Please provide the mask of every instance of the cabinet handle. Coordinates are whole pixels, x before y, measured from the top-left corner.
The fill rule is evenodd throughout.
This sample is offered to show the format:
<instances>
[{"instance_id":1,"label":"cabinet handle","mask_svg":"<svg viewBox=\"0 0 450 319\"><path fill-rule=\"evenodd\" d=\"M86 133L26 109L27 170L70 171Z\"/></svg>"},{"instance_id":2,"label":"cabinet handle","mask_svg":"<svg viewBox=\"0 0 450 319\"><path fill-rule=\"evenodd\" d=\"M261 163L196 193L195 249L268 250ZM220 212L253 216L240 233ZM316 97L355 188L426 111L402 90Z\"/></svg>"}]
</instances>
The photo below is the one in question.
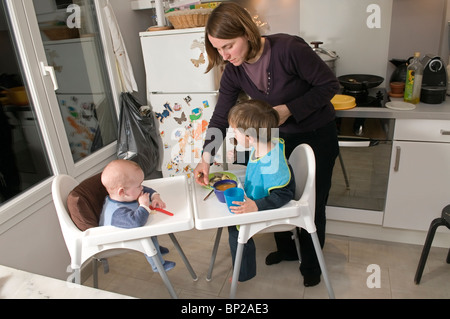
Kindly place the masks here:
<instances>
[{"instance_id":1,"label":"cabinet handle","mask_svg":"<svg viewBox=\"0 0 450 319\"><path fill-rule=\"evenodd\" d=\"M450 131L448 130L441 129L440 133L442 134L440 135L446 135L446 136L450 135Z\"/></svg>"},{"instance_id":2,"label":"cabinet handle","mask_svg":"<svg viewBox=\"0 0 450 319\"><path fill-rule=\"evenodd\" d=\"M396 156L395 160L394 171L397 172L399 171L400 159L401 152L401 148L402 147L398 146L396 148Z\"/></svg>"}]
</instances>

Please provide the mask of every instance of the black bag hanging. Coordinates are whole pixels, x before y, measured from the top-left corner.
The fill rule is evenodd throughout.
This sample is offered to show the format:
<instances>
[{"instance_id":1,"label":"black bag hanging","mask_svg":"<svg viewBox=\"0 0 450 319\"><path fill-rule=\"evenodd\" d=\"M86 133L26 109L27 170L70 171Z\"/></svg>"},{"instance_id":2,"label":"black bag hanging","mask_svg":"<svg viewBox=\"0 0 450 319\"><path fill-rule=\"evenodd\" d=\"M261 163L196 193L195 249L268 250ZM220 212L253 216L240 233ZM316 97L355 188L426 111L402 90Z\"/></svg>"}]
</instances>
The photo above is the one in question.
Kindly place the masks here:
<instances>
[{"instance_id":1,"label":"black bag hanging","mask_svg":"<svg viewBox=\"0 0 450 319\"><path fill-rule=\"evenodd\" d=\"M160 159L158 141L158 137L155 124L153 111L147 111L145 115L141 115L141 108L142 104L137 101L131 93L125 92L121 94L121 109L119 123L119 131L117 151L117 157L120 159L132 160L140 165L144 172L145 178L149 178L152 173L158 169Z\"/></svg>"}]
</instances>

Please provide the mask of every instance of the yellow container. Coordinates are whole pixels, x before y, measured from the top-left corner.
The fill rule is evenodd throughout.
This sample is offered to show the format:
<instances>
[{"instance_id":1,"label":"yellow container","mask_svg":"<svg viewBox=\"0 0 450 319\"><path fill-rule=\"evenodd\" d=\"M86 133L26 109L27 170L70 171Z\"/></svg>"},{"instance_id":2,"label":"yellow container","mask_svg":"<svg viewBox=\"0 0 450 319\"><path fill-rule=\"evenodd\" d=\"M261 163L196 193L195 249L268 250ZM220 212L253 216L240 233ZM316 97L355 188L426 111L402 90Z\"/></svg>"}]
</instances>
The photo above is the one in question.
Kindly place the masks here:
<instances>
[{"instance_id":1,"label":"yellow container","mask_svg":"<svg viewBox=\"0 0 450 319\"><path fill-rule=\"evenodd\" d=\"M336 110L344 110L351 109L355 107L356 107L356 101L354 97L347 95L346 95L336 94L331 101L333 105Z\"/></svg>"},{"instance_id":2,"label":"yellow container","mask_svg":"<svg viewBox=\"0 0 450 319\"><path fill-rule=\"evenodd\" d=\"M12 88L7 90L7 96L10 104L18 106L24 106L29 104L28 96L25 87L15 87L17 88Z\"/></svg>"}]
</instances>

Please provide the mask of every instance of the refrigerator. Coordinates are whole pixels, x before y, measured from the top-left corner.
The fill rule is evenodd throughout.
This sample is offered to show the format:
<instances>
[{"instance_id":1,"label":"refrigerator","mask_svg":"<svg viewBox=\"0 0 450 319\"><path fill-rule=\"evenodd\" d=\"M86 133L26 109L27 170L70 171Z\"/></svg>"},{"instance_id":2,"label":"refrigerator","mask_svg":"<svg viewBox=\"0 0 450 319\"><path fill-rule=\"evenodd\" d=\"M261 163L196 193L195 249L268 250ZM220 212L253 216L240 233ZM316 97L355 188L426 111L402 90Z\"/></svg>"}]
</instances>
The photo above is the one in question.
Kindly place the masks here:
<instances>
[{"instance_id":1,"label":"refrigerator","mask_svg":"<svg viewBox=\"0 0 450 319\"><path fill-rule=\"evenodd\" d=\"M147 88L147 99L156 117L157 126L161 139L161 171L164 177L171 177L186 174L190 176L201 158L204 141L207 129L217 101L221 72L216 68L205 74L208 63L205 47L205 39L204 28L191 28L160 31L141 32L140 36L145 66ZM217 153L211 172L225 170L224 161L224 146Z\"/></svg>"},{"instance_id":2,"label":"refrigerator","mask_svg":"<svg viewBox=\"0 0 450 319\"><path fill-rule=\"evenodd\" d=\"M88 156L97 150L102 147L103 142L101 136L100 124L97 116L97 111L105 110L106 96L103 89L104 85L100 70L97 63L97 48L93 37L87 37L85 38L80 38L56 41L48 41L44 42L46 55L50 65L54 68L57 81L59 87L56 93L66 133L74 161L74 163Z\"/></svg>"}]
</instances>

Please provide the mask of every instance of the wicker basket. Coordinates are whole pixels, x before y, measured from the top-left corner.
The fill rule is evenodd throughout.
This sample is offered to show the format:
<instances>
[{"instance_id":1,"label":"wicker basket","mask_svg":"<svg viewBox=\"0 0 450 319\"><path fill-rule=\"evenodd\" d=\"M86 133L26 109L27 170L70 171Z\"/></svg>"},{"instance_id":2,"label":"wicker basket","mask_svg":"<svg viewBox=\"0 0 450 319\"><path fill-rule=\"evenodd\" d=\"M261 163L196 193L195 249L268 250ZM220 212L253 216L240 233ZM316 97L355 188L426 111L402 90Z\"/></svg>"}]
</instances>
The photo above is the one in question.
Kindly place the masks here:
<instances>
[{"instance_id":1,"label":"wicker basket","mask_svg":"<svg viewBox=\"0 0 450 319\"><path fill-rule=\"evenodd\" d=\"M205 26L210 14L211 14L212 9L208 9L199 9L185 10L173 11L166 14L166 16L175 29L193 28L197 27L201 27Z\"/></svg>"},{"instance_id":2,"label":"wicker basket","mask_svg":"<svg viewBox=\"0 0 450 319\"><path fill-rule=\"evenodd\" d=\"M80 38L79 30L76 28L71 29L66 26L53 26L51 27L43 28L41 29L44 34L50 39L48 40L54 41L68 39Z\"/></svg>"}]
</instances>

